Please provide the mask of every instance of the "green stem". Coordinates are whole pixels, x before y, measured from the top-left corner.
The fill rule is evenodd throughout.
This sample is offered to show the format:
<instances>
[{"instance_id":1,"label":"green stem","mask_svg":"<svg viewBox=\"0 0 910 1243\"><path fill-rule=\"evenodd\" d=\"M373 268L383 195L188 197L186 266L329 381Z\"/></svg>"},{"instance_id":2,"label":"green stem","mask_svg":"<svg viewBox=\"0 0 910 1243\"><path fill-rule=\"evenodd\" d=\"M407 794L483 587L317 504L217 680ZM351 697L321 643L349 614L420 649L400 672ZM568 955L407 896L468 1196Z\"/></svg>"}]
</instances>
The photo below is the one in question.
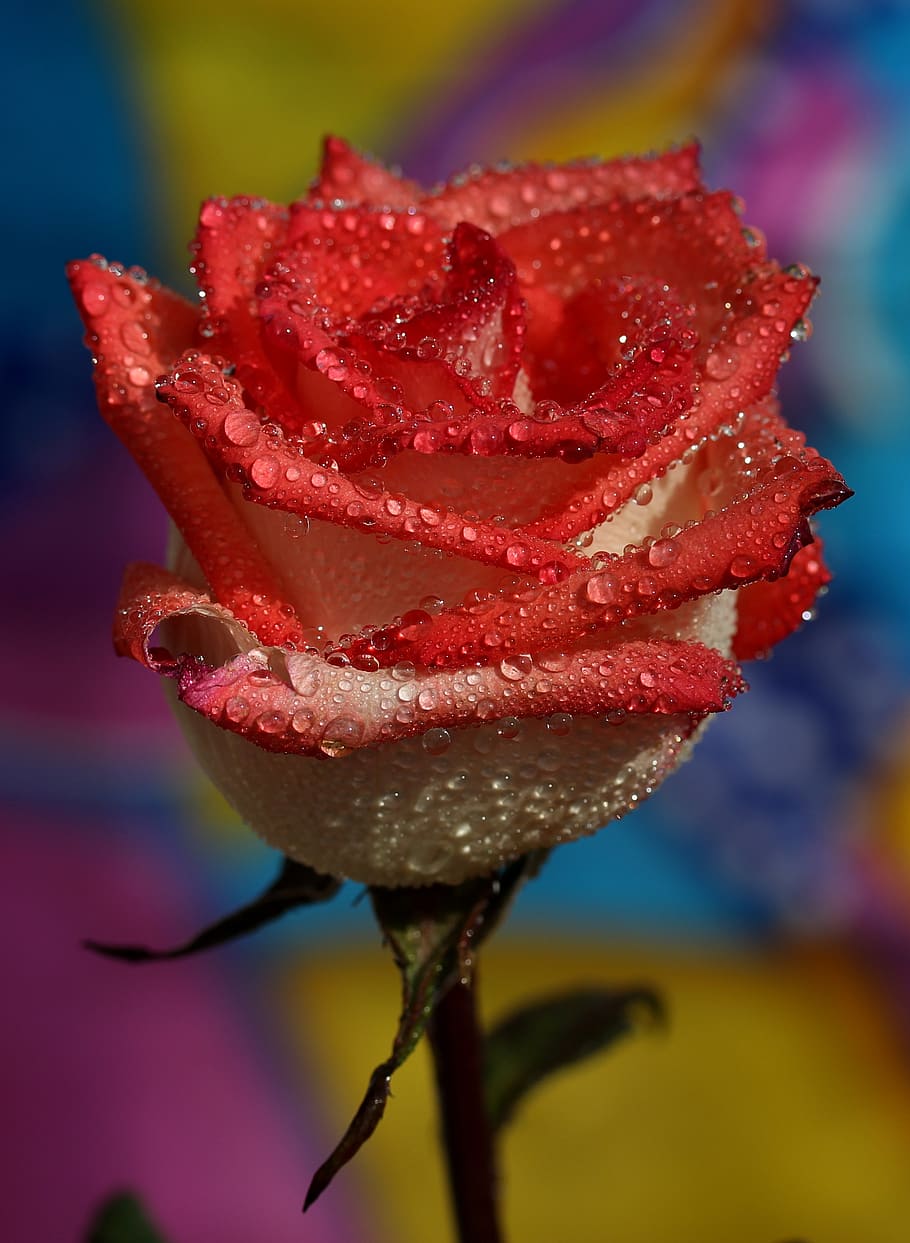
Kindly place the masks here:
<instances>
[{"instance_id":1,"label":"green stem","mask_svg":"<svg viewBox=\"0 0 910 1243\"><path fill-rule=\"evenodd\" d=\"M483 1042L477 1019L474 979L468 982L455 982L435 1009L428 1029L433 1052L442 1131L447 1161L450 1189L460 1243L502 1243L497 1210L497 1191L493 1139L487 1116L483 1088Z\"/></svg>"}]
</instances>

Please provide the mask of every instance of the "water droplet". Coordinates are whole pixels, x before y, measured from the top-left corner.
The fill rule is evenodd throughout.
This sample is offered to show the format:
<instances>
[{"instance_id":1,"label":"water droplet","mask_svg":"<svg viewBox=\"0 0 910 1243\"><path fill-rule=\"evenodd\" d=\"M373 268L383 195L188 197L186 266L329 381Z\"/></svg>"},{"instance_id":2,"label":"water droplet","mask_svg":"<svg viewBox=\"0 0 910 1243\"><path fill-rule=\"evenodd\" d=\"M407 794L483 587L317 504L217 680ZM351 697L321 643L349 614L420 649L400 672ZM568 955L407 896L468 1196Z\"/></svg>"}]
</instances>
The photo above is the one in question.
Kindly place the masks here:
<instances>
[{"instance_id":1,"label":"water droplet","mask_svg":"<svg viewBox=\"0 0 910 1243\"><path fill-rule=\"evenodd\" d=\"M106 313L110 306L110 302L107 288L99 283L89 283L83 289L81 295L82 304L87 313L96 318Z\"/></svg>"},{"instance_id":2,"label":"water droplet","mask_svg":"<svg viewBox=\"0 0 910 1243\"><path fill-rule=\"evenodd\" d=\"M426 732L421 738L422 746L427 753L434 756L443 754L450 747L452 740L450 732L443 728L435 728Z\"/></svg>"},{"instance_id":3,"label":"water droplet","mask_svg":"<svg viewBox=\"0 0 910 1243\"><path fill-rule=\"evenodd\" d=\"M517 681L528 675L532 669L532 657L528 654L518 654L505 658L500 662L499 669L502 676L510 681Z\"/></svg>"},{"instance_id":4,"label":"water droplet","mask_svg":"<svg viewBox=\"0 0 910 1243\"><path fill-rule=\"evenodd\" d=\"M235 723L239 723L246 719L249 714L250 706L247 700L239 696L235 696L227 700L225 707L225 714L229 720Z\"/></svg>"},{"instance_id":5,"label":"water droplet","mask_svg":"<svg viewBox=\"0 0 910 1243\"><path fill-rule=\"evenodd\" d=\"M734 351L718 346L708 355L705 364L706 373L712 380L721 381L727 379L735 373L738 363L738 356Z\"/></svg>"},{"instance_id":6,"label":"water droplet","mask_svg":"<svg viewBox=\"0 0 910 1243\"><path fill-rule=\"evenodd\" d=\"M248 447L257 442L260 432L260 421L254 413L244 408L232 411L226 417L223 427L225 437L231 443L239 447Z\"/></svg>"},{"instance_id":7,"label":"water droplet","mask_svg":"<svg viewBox=\"0 0 910 1243\"><path fill-rule=\"evenodd\" d=\"M593 575L585 585L585 596L589 602L600 605L607 604L613 599L616 588L616 581L613 576L604 572Z\"/></svg>"},{"instance_id":8,"label":"water droplet","mask_svg":"<svg viewBox=\"0 0 910 1243\"><path fill-rule=\"evenodd\" d=\"M265 456L255 459L250 468L250 477L257 486L264 489L272 488L276 483L281 473L281 467L279 461L274 457Z\"/></svg>"},{"instance_id":9,"label":"water droplet","mask_svg":"<svg viewBox=\"0 0 910 1243\"><path fill-rule=\"evenodd\" d=\"M653 497L653 491L651 485L647 483L643 483L637 488L633 494L632 499L636 504L643 507L649 505Z\"/></svg>"},{"instance_id":10,"label":"water droplet","mask_svg":"<svg viewBox=\"0 0 910 1243\"><path fill-rule=\"evenodd\" d=\"M351 716L339 716L329 721L326 725L318 748L325 754L333 758L342 756L358 746L363 737L365 728L364 723L361 719Z\"/></svg>"},{"instance_id":11,"label":"water droplet","mask_svg":"<svg viewBox=\"0 0 910 1243\"><path fill-rule=\"evenodd\" d=\"M557 651L551 651L539 654L536 659L536 663L540 668L549 672L559 672L564 670L568 666L569 658L565 652Z\"/></svg>"},{"instance_id":12,"label":"water droplet","mask_svg":"<svg viewBox=\"0 0 910 1243\"><path fill-rule=\"evenodd\" d=\"M671 539L659 539L651 546L648 553L648 559L651 565L657 568L663 568L671 564L678 557L679 547L677 542Z\"/></svg>"},{"instance_id":13,"label":"water droplet","mask_svg":"<svg viewBox=\"0 0 910 1243\"><path fill-rule=\"evenodd\" d=\"M148 331L137 320L130 320L123 324L120 330L121 339L128 350L134 354L147 355L150 351L150 339Z\"/></svg>"}]
</instances>

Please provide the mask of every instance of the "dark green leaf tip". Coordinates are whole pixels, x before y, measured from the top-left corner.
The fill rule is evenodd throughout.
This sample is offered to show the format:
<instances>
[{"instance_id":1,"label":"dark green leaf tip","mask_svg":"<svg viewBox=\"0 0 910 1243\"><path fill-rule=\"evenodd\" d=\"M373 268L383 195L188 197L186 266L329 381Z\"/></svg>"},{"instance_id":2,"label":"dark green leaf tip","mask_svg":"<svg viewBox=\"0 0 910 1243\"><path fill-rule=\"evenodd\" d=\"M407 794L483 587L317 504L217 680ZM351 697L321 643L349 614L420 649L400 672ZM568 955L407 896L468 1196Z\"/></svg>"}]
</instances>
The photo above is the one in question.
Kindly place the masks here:
<instances>
[{"instance_id":1,"label":"dark green leaf tip","mask_svg":"<svg viewBox=\"0 0 910 1243\"><path fill-rule=\"evenodd\" d=\"M208 927L187 942L174 948L158 950L136 945L115 945L89 940L82 941L84 947L99 955L130 963L162 961L184 958L247 935L298 907L324 902L332 898L341 887L341 882L290 859L284 859L278 876L257 898Z\"/></svg>"},{"instance_id":2,"label":"dark green leaf tip","mask_svg":"<svg viewBox=\"0 0 910 1243\"><path fill-rule=\"evenodd\" d=\"M138 1198L130 1192L121 1192L113 1195L102 1204L85 1237L85 1243L165 1243L164 1237L151 1222Z\"/></svg>"},{"instance_id":3,"label":"dark green leaf tip","mask_svg":"<svg viewBox=\"0 0 910 1243\"><path fill-rule=\"evenodd\" d=\"M637 1027L665 1023L665 1010L660 998L650 987L630 986L623 988L588 987L553 995L527 1004L499 1023L488 1035L485 1054L485 1089L490 1125L496 1130L509 1121L525 1096L549 1075L607 1048Z\"/></svg>"}]
</instances>

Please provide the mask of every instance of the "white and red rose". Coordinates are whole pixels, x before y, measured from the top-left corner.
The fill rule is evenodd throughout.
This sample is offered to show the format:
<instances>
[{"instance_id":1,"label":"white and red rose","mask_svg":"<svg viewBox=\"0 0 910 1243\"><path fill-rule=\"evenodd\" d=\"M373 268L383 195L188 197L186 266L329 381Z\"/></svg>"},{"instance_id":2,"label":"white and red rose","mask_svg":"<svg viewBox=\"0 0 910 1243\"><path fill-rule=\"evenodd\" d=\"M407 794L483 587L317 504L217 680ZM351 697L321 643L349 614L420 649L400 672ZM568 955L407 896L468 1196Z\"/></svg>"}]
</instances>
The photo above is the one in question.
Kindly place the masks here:
<instances>
[{"instance_id":1,"label":"white and red rose","mask_svg":"<svg viewBox=\"0 0 910 1243\"><path fill-rule=\"evenodd\" d=\"M802 322L817 283L803 268L781 269L740 219L732 196L703 189L693 147L649 159L469 172L430 194L329 139L320 176L308 194L287 208L248 198L205 202L193 250L202 303L197 308L139 272L93 258L68 269L93 352L100 408L155 486L176 527L169 570L140 564L128 570L115 626L116 648L172 679L187 730L204 765L242 815L274 845L321 871L382 885L461 880L526 851L591 832L642 799L683 756L702 722L744 688L738 662L763 653L798 625L828 577L807 519L849 495L840 475L781 420L773 393L778 366Z\"/></svg>"}]
</instances>

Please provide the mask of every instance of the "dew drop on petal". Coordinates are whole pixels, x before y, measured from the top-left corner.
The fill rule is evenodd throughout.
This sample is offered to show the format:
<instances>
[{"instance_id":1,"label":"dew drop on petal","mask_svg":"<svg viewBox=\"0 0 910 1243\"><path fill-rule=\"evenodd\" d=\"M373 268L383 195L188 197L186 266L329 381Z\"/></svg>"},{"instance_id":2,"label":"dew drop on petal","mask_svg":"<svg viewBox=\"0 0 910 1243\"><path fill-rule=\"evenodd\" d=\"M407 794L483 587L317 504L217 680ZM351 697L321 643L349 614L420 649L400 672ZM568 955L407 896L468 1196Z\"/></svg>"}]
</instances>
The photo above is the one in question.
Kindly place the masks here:
<instances>
[{"instance_id":1,"label":"dew drop on petal","mask_svg":"<svg viewBox=\"0 0 910 1243\"><path fill-rule=\"evenodd\" d=\"M528 675L532 669L532 659L530 655L522 653L504 659L500 662L499 669L502 676L510 681L517 681Z\"/></svg>"},{"instance_id":2,"label":"dew drop on petal","mask_svg":"<svg viewBox=\"0 0 910 1243\"><path fill-rule=\"evenodd\" d=\"M250 706L247 700L239 696L234 696L227 700L225 707L225 714L229 720L236 724L242 722L249 714L250 710Z\"/></svg>"},{"instance_id":3,"label":"dew drop on petal","mask_svg":"<svg viewBox=\"0 0 910 1243\"><path fill-rule=\"evenodd\" d=\"M671 539L659 539L649 548L648 557L649 563L656 568L663 568L671 564L678 555L679 547L677 542Z\"/></svg>"},{"instance_id":4,"label":"dew drop on petal","mask_svg":"<svg viewBox=\"0 0 910 1243\"><path fill-rule=\"evenodd\" d=\"M640 506L647 506L651 501L653 497L653 491L651 485L646 482L638 486L632 496L633 501Z\"/></svg>"},{"instance_id":5,"label":"dew drop on petal","mask_svg":"<svg viewBox=\"0 0 910 1243\"><path fill-rule=\"evenodd\" d=\"M729 378L735 373L738 363L737 355L732 351L726 350L721 347L716 347L708 356L705 362L705 371L710 378L716 381L721 381Z\"/></svg>"},{"instance_id":6,"label":"dew drop on petal","mask_svg":"<svg viewBox=\"0 0 910 1243\"><path fill-rule=\"evenodd\" d=\"M452 741L450 732L443 728L435 728L426 732L421 739L424 750L431 755L441 755L448 749Z\"/></svg>"},{"instance_id":7,"label":"dew drop on petal","mask_svg":"<svg viewBox=\"0 0 910 1243\"><path fill-rule=\"evenodd\" d=\"M593 575L587 582L585 586L585 596L589 602L600 605L607 604L613 599L616 588L616 579L608 573L602 572Z\"/></svg>"},{"instance_id":8,"label":"dew drop on petal","mask_svg":"<svg viewBox=\"0 0 910 1243\"><path fill-rule=\"evenodd\" d=\"M229 413L224 421L223 428L225 438L232 444L239 447L248 447L256 443L260 433L260 425L259 420L253 412L246 409L239 409Z\"/></svg>"},{"instance_id":9,"label":"dew drop on petal","mask_svg":"<svg viewBox=\"0 0 910 1243\"><path fill-rule=\"evenodd\" d=\"M88 283L81 292L82 304L87 313L94 317L98 317L106 313L110 306L107 287L99 283Z\"/></svg>"},{"instance_id":10,"label":"dew drop on petal","mask_svg":"<svg viewBox=\"0 0 910 1243\"><path fill-rule=\"evenodd\" d=\"M281 473L280 463L275 457L264 456L254 460L250 468L250 476L253 482L259 487L266 489L273 487L278 480Z\"/></svg>"},{"instance_id":11,"label":"dew drop on petal","mask_svg":"<svg viewBox=\"0 0 910 1243\"><path fill-rule=\"evenodd\" d=\"M333 758L346 754L352 749L358 746L364 735L364 723L361 719L351 716L339 716L329 721L326 725L318 748L325 754Z\"/></svg>"}]
</instances>

